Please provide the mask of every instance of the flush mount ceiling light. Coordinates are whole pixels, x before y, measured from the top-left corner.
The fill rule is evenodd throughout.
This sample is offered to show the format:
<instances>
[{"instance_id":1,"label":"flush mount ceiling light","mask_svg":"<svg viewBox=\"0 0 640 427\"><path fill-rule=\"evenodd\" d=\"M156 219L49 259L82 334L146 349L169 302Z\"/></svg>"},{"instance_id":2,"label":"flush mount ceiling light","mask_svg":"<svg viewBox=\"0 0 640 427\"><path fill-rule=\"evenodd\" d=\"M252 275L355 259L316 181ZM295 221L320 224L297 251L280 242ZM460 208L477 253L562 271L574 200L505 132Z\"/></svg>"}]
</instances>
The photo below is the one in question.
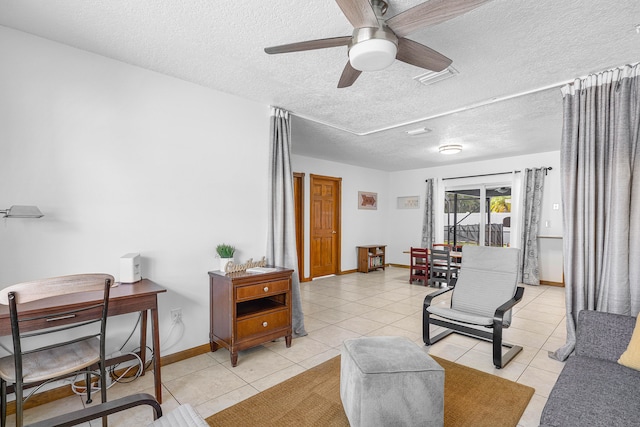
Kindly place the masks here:
<instances>
[{"instance_id":1,"label":"flush mount ceiling light","mask_svg":"<svg viewBox=\"0 0 640 427\"><path fill-rule=\"evenodd\" d=\"M456 154L462 151L462 145L456 144L448 144L450 145L445 145L441 146L438 148L440 153L445 155Z\"/></svg>"}]
</instances>

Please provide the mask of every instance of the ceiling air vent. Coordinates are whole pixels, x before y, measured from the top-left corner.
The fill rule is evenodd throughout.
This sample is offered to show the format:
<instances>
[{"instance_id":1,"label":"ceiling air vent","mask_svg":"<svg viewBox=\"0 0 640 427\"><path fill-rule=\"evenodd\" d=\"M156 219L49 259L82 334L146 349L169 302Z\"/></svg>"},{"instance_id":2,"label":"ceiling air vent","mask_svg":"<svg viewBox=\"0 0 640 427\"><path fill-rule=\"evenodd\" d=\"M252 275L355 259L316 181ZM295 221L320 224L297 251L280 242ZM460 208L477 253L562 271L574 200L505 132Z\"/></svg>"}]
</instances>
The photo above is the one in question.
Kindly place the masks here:
<instances>
[{"instance_id":1,"label":"ceiling air vent","mask_svg":"<svg viewBox=\"0 0 640 427\"><path fill-rule=\"evenodd\" d=\"M430 85L443 80L453 77L458 74L458 71L451 66L439 72L429 71L414 78L414 79L424 85Z\"/></svg>"},{"instance_id":2,"label":"ceiling air vent","mask_svg":"<svg viewBox=\"0 0 640 427\"><path fill-rule=\"evenodd\" d=\"M419 128L411 130L405 131L406 134L410 136L417 136L429 133L431 132L431 129L426 128L422 127L424 128Z\"/></svg>"}]
</instances>

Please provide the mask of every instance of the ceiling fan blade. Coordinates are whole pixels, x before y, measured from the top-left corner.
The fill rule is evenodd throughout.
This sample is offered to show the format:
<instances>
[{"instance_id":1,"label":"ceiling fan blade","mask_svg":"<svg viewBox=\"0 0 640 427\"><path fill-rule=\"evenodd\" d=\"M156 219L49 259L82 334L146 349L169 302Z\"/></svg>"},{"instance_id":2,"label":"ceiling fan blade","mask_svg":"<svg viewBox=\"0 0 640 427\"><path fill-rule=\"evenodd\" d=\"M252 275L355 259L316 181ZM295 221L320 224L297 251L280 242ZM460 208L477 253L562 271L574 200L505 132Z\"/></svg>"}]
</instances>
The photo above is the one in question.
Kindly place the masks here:
<instances>
[{"instance_id":1,"label":"ceiling fan blade","mask_svg":"<svg viewBox=\"0 0 640 427\"><path fill-rule=\"evenodd\" d=\"M459 16L480 6L491 0L429 0L405 11L391 18L386 21L387 25L391 28L398 37L403 37L414 31L424 27L437 24Z\"/></svg>"},{"instance_id":2,"label":"ceiling fan blade","mask_svg":"<svg viewBox=\"0 0 640 427\"><path fill-rule=\"evenodd\" d=\"M428 47L409 39L401 38L398 41L398 51L396 57L396 59L406 63L437 72L441 71L448 67L452 62L452 60L432 49Z\"/></svg>"},{"instance_id":3,"label":"ceiling fan blade","mask_svg":"<svg viewBox=\"0 0 640 427\"><path fill-rule=\"evenodd\" d=\"M336 2L346 17L354 28L373 27L378 27L378 20L372 7L369 0L336 0Z\"/></svg>"},{"instance_id":4,"label":"ceiling fan blade","mask_svg":"<svg viewBox=\"0 0 640 427\"><path fill-rule=\"evenodd\" d=\"M275 46L265 48L264 51L268 54L276 54L311 50L336 47L348 45L352 40L352 36L345 36L343 37L339 37L320 39Z\"/></svg>"},{"instance_id":5,"label":"ceiling fan blade","mask_svg":"<svg viewBox=\"0 0 640 427\"><path fill-rule=\"evenodd\" d=\"M338 88L343 88L351 86L356 80L360 75L362 71L354 69L348 61L339 80Z\"/></svg>"}]
</instances>

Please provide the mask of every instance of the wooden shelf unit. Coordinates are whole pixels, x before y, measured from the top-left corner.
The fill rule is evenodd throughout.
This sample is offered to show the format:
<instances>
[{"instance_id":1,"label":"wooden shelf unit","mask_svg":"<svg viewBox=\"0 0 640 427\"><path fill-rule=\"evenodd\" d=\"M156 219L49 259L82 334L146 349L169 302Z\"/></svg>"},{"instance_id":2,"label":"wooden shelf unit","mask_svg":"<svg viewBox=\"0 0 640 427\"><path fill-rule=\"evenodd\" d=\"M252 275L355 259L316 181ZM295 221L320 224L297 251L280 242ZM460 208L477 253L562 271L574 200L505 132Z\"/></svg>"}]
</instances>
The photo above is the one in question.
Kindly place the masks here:
<instances>
[{"instance_id":1,"label":"wooden shelf unit","mask_svg":"<svg viewBox=\"0 0 640 427\"><path fill-rule=\"evenodd\" d=\"M358 271L365 273L376 270L381 267L384 271L386 265L385 256L386 245L369 245L365 246L357 246L358 256Z\"/></svg>"},{"instance_id":2,"label":"wooden shelf unit","mask_svg":"<svg viewBox=\"0 0 640 427\"><path fill-rule=\"evenodd\" d=\"M293 270L276 267L276 271L264 273L254 273L240 272L226 274L220 271L212 271L208 273L210 278L210 348L213 353L221 346L229 350L232 367L237 365L238 352L285 336L286 347L290 347L292 336L291 281Z\"/></svg>"}]
</instances>

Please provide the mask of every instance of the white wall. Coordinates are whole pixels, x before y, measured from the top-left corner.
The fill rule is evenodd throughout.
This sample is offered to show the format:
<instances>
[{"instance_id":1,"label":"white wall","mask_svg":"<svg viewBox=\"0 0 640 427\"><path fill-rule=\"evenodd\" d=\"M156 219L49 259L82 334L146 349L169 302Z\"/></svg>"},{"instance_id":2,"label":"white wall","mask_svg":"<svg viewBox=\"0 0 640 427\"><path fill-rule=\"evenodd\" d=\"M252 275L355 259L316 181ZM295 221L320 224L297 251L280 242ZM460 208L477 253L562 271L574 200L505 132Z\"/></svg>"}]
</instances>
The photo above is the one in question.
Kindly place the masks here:
<instances>
[{"instance_id":1,"label":"white wall","mask_svg":"<svg viewBox=\"0 0 640 427\"><path fill-rule=\"evenodd\" d=\"M237 261L264 256L266 244L269 107L2 27L0 29L0 209L16 204L35 204L46 214L41 220L12 219L0 220L0 287L26 280L73 273L104 272L119 276L119 257L129 252L140 252L143 258L143 274L169 290L159 296L161 339L169 329L169 310L181 307L186 331L181 341L161 353L165 355L207 343L209 325L208 271L217 269L214 247L223 241L238 246ZM107 350L117 349L135 323L135 315L110 320Z\"/></svg>"},{"instance_id":2,"label":"white wall","mask_svg":"<svg viewBox=\"0 0 640 427\"><path fill-rule=\"evenodd\" d=\"M161 337L169 330L169 310L182 307L185 329L183 337L174 346L164 348L163 355L208 343L208 271L218 267L213 250L218 243L232 243L239 248L236 259L258 258L265 254L266 240L269 111L268 107L2 27L0 29L0 209L16 204L37 204L46 216L38 220L10 219L0 221L0 286L43 277L84 272L106 272L118 277L119 257L131 251L143 254L143 274L169 290L159 297ZM456 166L391 173L293 155L293 170L306 173L307 196L310 173L342 177L342 270L356 269L356 246L366 244L388 244L388 262L405 264L409 261L402 250L419 243L425 178L490 172L542 165L555 167L546 180L543 222L549 218L553 227L544 234L561 234L561 213L547 209L550 202L559 203L558 152ZM110 320L108 351L117 349L134 325L135 315ZM378 210L357 210L357 191L378 192ZM397 210L396 196L420 195L421 209ZM308 277L308 222L305 263Z\"/></svg>"},{"instance_id":3,"label":"white wall","mask_svg":"<svg viewBox=\"0 0 640 427\"><path fill-rule=\"evenodd\" d=\"M389 204L389 172L364 168L296 155L292 155L292 167L295 172L305 172L305 277L309 277L310 271L309 252L309 216L310 174L322 175L342 178L342 189L341 212L342 228L341 271L353 270L357 268L357 258L356 247L364 245L387 244L385 228L388 222ZM358 209L358 191L365 191L378 193L378 210L366 210ZM292 131L292 144L295 144L295 127Z\"/></svg>"},{"instance_id":4,"label":"white wall","mask_svg":"<svg viewBox=\"0 0 640 427\"><path fill-rule=\"evenodd\" d=\"M391 173L388 199L390 220L386 227L388 244L387 257L388 262L407 265L409 261L408 255L402 252L413 246L420 246L426 178L445 178L502 172L542 166L553 167L545 178L540 235L562 235L561 191L560 186L560 151L469 163L451 166L419 169ZM541 255L540 260L541 280L562 282L562 239L546 240L540 242ZM420 195L420 209L396 209L397 197ZM558 204L560 209L554 211L553 204ZM498 178L486 177L488 181Z\"/></svg>"}]
</instances>

